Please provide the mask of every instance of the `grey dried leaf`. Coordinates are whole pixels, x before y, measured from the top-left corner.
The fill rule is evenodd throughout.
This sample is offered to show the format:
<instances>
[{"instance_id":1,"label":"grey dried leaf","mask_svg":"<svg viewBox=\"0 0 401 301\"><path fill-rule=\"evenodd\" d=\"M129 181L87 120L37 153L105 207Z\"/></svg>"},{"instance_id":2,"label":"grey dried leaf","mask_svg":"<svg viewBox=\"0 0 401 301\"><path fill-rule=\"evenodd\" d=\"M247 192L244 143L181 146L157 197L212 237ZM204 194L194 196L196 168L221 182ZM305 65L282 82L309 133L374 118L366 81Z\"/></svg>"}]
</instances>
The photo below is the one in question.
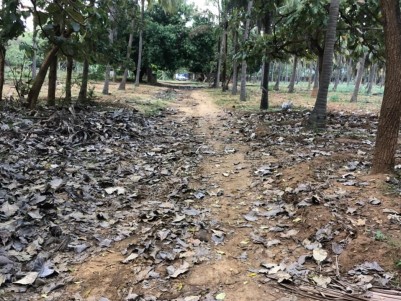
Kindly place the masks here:
<instances>
[{"instance_id":1,"label":"grey dried leaf","mask_svg":"<svg viewBox=\"0 0 401 301\"><path fill-rule=\"evenodd\" d=\"M4 212L3 213L6 218L9 218L16 214L19 209L19 207L18 206L14 204L10 204L9 202L4 202L0 209L0 212Z\"/></svg>"},{"instance_id":2,"label":"grey dried leaf","mask_svg":"<svg viewBox=\"0 0 401 301\"><path fill-rule=\"evenodd\" d=\"M167 267L167 271L169 275L170 278L176 278L180 275L187 272L188 271L190 266L188 262L184 261L182 265L178 268L177 269L173 266L171 266Z\"/></svg>"},{"instance_id":3,"label":"grey dried leaf","mask_svg":"<svg viewBox=\"0 0 401 301\"><path fill-rule=\"evenodd\" d=\"M248 221L253 222L258 220L258 217L257 217L255 212L253 211L249 212L248 214L244 215L243 214L244 219Z\"/></svg>"},{"instance_id":4,"label":"grey dried leaf","mask_svg":"<svg viewBox=\"0 0 401 301\"><path fill-rule=\"evenodd\" d=\"M63 183L63 180L60 178L53 178L50 182L49 184L52 189L56 190L60 188Z\"/></svg>"},{"instance_id":5,"label":"grey dried leaf","mask_svg":"<svg viewBox=\"0 0 401 301\"><path fill-rule=\"evenodd\" d=\"M337 254L335 255L339 255L344 251L344 247L342 245L335 242L332 242L332 249L333 253Z\"/></svg>"},{"instance_id":6,"label":"grey dried leaf","mask_svg":"<svg viewBox=\"0 0 401 301\"><path fill-rule=\"evenodd\" d=\"M36 280L39 274L40 273L34 272L28 272L24 277L17 281L13 282L14 284L27 285L32 285Z\"/></svg>"}]
</instances>

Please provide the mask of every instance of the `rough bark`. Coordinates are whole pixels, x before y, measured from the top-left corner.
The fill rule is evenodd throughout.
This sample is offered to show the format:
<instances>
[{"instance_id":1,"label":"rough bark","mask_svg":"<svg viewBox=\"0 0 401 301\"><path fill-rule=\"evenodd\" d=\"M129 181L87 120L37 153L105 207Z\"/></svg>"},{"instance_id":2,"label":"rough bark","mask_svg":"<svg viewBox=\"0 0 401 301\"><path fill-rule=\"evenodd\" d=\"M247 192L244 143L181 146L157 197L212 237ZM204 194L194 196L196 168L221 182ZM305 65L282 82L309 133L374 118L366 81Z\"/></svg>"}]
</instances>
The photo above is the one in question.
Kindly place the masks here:
<instances>
[{"instance_id":1,"label":"rough bark","mask_svg":"<svg viewBox=\"0 0 401 301\"><path fill-rule=\"evenodd\" d=\"M139 34L138 56L137 65L137 69L135 81L135 86L139 86L141 74L142 55L143 47L143 36L144 16L144 0L141 0L141 26Z\"/></svg>"},{"instance_id":2,"label":"rough bark","mask_svg":"<svg viewBox=\"0 0 401 301\"><path fill-rule=\"evenodd\" d=\"M66 76L65 93L65 100L68 102L70 102L72 97L71 91L72 85L72 79L73 63L73 59L71 56L67 56L67 65Z\"/></svg>"},{"instance_id":3,"label":"rough bark","mask_svg":"<svg viewBox=\"0 0 401 301\"><path fill-rule=\"evenodd\" d=\"M329 18L328 22L326 35L325 40L325 45L322 66L321 70L320 83L319 89L314 108L309 118L308 123L311 128L323 128L326 126L327 110L327 101L328 89L330 82L332 70L333 62L334 46L336 39L336 33L337 21L339 13L339 4L340 0L331 0L329 11Z\"/></svg>"},{"instance_id":4,"label":"rough bark","mask_svg":"<svg viewBox=\"0 0 401 301\"><path fill-rule=\"evenodd\" d=\"M89 74L89 62L87 58L85 58L83 64L82 78L81 85L78 98L78 102L84 103L88 100L87 97L88 78Z\"/></svg>"},{"instance_id":5,"label":"rough bark","mask_svg":"<svg viewBox=\"0 0 401 301\"><path fill-rule=\"evenodd\" d=\"M288 93L294 93L295 82L296 78L297 71L298 57L296 56L294 56L293 68L290 81L288 88Z\"/></svg>"},{"instance_id":6,"label":"rough bark","mask_svg":"<svg viewBox=\"0 0 401 301\"><path fill-rule=\"evenodd\" d=\"M364 71L365 62L366 58L366 54L362 57L360 58L358 66L357 74L355 82L355 86L352 97L351 96L350 102L357 102L357 100L361 83Z\"/></svg>"},{"instance_id":7,"label":"rough bark","mask_svg":"<svg viewBox=\"0 0 401 301\"><path fill-rule=\"evenodd\" d=\"M57 55L53 56L53 57L49 67L48 86L47 105L50 106L55 106L56 95L57 81L57 70L58 64Z\"/></svg>"},{"instance_id":8,"label":"rough bark","mask_svg":"<svg viewBox=\"0 0 401 301\"><path fill-rule=\"evenodd\" d=\"M53 46L46 56L38 72L38 73L33 82L30 90L27 97L28 105L31 109L34 109L37 103L40 92L41 89L45 79L49 67L52 61L52 59L57 53L59 49L59 46Z\"/></svg>"},{"instance_id":9,"label":"rough bark","mask_svg":"<svg viewBox=\"0 0 401 301\"><path fill-rule=\"evenodd\" d=\"M0 45L0 103L3 99L2 96L4 84L5 78L5 60L6 50L4 46L2 45Z\"/></svg>"},{"instance_id":10,"label":"rough bark","mask_svg":"<svg viewBox=\"0 0 401 301\"><path fill-rule=\"evenodd\" d=\"M246 60L242 60L241 71L241 80L240 97L240 101L246 101L246 84L247 68L247 64ZM250 28L250 17L253 5L253 0L249 0L251 1L248 1L247 15L243 39L243 43L245 43L248 39Z\"/></svg>"},{"instance_id":11,"label":"rough bark","mask_svg":"<svg viewBox=\"0 0 401 301\"><path fill-rule=\"evenodd\" d=\"M104 87L103 85L102 94L105 95L109 95L109 91L110 77L111 66L108 64L106 67L105 74Z\"/></svg>"},{"instance_id":12,"label":"rough bark","mask_svg":"<svg viewBox=\"0 0 401 301\"><path fill-rule=\"evenodd\" d=\"M338 86L340 81L340 70L338 67L337 70L335 72L335 76L333 90L334 92L337 91Z\"/></svg>"},{"instance_id":13,"label":"rough bark","mask_svg":"<svg viewBox=\"0 0 401 301\"><path fill-rule=\"evenodd\" d=\"M372 173L385 173L393 171L395 163L395 155L397 147L400 127L401 107L401 102L400 98L401 92L401 77L398 72L401 70L401 27L400 6L398 0L380 0L381 10L383 15L385 43L386 63L386 74L384 95L381 108L373 160Z\"/></svg>"}]
</instances>

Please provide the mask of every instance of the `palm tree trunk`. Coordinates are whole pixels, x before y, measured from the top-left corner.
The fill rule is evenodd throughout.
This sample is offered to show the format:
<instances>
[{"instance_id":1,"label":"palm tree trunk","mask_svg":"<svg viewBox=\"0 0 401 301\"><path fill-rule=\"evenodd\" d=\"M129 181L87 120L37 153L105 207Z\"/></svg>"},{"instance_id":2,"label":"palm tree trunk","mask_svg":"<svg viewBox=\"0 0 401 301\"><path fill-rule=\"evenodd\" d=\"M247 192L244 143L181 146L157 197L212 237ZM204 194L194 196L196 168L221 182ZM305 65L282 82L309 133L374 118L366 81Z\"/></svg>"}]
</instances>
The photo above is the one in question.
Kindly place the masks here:
<instances>
[{"instance_id":1,"label":"palm tree trunk","mask_svg":"<svg viewBox=\"0 0 401 301\"><path fill-rule=\"evenodd\" d=\"M362 78L364 71L364 67L366 58L366 54L362 57L360 58L359 63L355 85L354 91L352 96L350 102L357 102L360 86L362 79Z\"/></svg>"},{"instance_id":2,"label":"palm tree trunk","mask_svg":"<svg viewBox=\"0 0 401 301\"><path fill-rule=\"evenodd\" d=\"M366 91L367 94L371 94L372 93L372 89L375 82L376 77L377 65L375 64L373 64L370 69L371 69L370 72L369 76L368 85Z\"/></svg>"},{"instance_id":3,"label":"palm tree trunk","mask_svg":"<svg viewBox=\"0 0 401 301\"><path fill-rule=\"evenodd\" d=\"M224 24L223 39L222 48L222 70L221 77L222 87L222 91L224 92L228 90L228 82L226 85L227 71L227 56L228 46L227 48L228 40L228 35L227 31L228 27L228 21L225 21Z\"/></svg>"},{"instance_id":4,"label":"palm tree trunk","mask_svg":"<svg viewBox=\"0 0 401 301\"><path fill-rule=\"evenodd\" d=\"M66 82L65 87L66 91L65 100L68 102L70 102L72 97L71 93L72 83L72 79L73 63L73 59L71 56L67 56L67 63L66 78Z\"/></svg>"},{"instance_id":5,"label":"palm tree trunk","mask_svg":"<svg viewBox=\"0 0 401 301\"><path fill-rule=\"evenodd\" d=\"M241 80L240 97L240 101L246 101L246 82L247 68L247 64L246 60L242 60L241 73ZM243 42L245 43L248 39L250 28L250 23L251 19L250 18L253 5L253 0L249 0L248 3L247 13L247 17L245 26Z\"/></svg>"},{"instance_id":6,"label":"palm tree trunk","mask_svg":"<svg viewBox=\"0 0 401 301\"><path fill-rule=\"evenodd\" d=\"M126 57L127 63L130 59L130 58L132 50L132 46L133 42L134 34L133 32L135 23L133 18L131 25L131 34L130 32L127 48L127 52ZM123 77L119 85L118 90L125 90L128 76L128 67L126 67L124 71Z\"/></svg>"},{"instance_id":7,"label":"palm tree trunk","mask_svg":"<svg viewBox=\"0 0 401 301\"><path fill-rule=\"evenodd\" d=\"M380 113L378 129L373 160L372 173L385 173L393 171L395 163L395 154L397 149L400 126L401 108L400 96L401 94L401 76L398 74L401 69L401 33L400 6L398 0L382 0L380 2L383 18L385 43L386 63L386 74L384 95Z\"/></svg>"},{"instance_id":8,"label":"palm tree trunk","mask_svg":"<svg viewBox=\"0 0 401 301\"><path fill-rule=\"evenodd\" d=\"M319 80L320 76L319 67L319 59L316 64L314 78L314 82L311 94L311 97L317 97L318 92L319 88Z\"/></svg>"},{"instance_id":9,"label":"palm tree trunk","mask_svg":"<svg viewBox=\"0 0 401 301\"><path fill-rule=\"evenodd\" d=\"M234 59L233 64L233 73L232 86L232 90L231 94L234 95L236 95L238 91L238 63L237 59ZM239 46L238 37L238 33L236 29L234 29L233 34L234 51L235 55L238 51Z\"/></svg>"},{"instance_id":10,"label":"palm tree trunk","mask_svg":"<svg viewBox=\"0 0 401 301\"><path fill-rule=\"evenodd\" d=\"M5 60L6 50L4 46L2 45L0 45L0 102L1 102L3 98L2 97L3 90L5 79Z\"/></svg>"},{"instance_id":11,"label":"palm tree trunk","mask_svg":"<svg viewBox=\"0 0 401 301\"><path fill-rule=\"evenodd\" d=\"M294 56L293 68L291 78L288 89L288 93L294 93L294 89L296 77L297 70L298 58L297 56Z\"/></svg>"},{"instance_id":12,"label":"palm tree trunk","mask_svg":"<svg viewBox=\"0 0 401 301\"><path fill-rule=\"evenodd\" d=\"M137 65L137 69L135 82L135 86L139 86L141 71L142 58L143 44L143 37L144 17L144 0L141 0L141 26L139 36L138 55Z\"/></svg>"},{"instance_id":13,"label":"palm tree trunk","mask_svg":"<svg viewBox=\"0 0 401 301\"><path fill-rule=\"evenodd\" d=\"M275 91L279 91L279 87L282 73L282 69L283 69L282 63L279 62L278 65L277 76L275 84L273 90Z\"/></svg>"},{"instance_id":14,"label":"palm tree trunk","mask_svg":"<svg viewBox=\"0 0 401 301\"><path fill-rule=\"evenodd\" d=\"M322 70L320 84L318 93L314 108L309 118L309 126L316 128L322 128L326 126L327 104L328 87L329 87L331 77L333 62L334 46L336 39L336 33L337 21L339 13L339 4L340 0L331 0L329 11L329 18L326 32L324 53L323 57Z\"/></svg>"}]
</instances>

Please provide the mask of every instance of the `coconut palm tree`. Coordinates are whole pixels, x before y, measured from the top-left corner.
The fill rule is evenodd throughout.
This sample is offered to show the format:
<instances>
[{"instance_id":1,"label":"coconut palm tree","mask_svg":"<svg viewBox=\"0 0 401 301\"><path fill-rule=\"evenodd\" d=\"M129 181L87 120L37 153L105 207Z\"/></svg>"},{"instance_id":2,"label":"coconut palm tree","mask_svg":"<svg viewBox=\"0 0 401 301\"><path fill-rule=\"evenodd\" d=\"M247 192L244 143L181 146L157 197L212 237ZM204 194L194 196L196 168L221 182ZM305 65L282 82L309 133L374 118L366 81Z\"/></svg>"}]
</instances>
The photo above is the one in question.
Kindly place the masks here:
<instances>
[{"instance_id":1,"label":"coconut palm tree","mask_svg":"<svg viewBox=\"0 0 401 301\"><path fill-rule=\"evenodd\" d=\"M323 59L322 66L322 72L321 76L319 89L314 108L309 118L308 122L310 127L315 128L324 128L326 124L327 105L327 101L328 89L330 82L333 65L334 46L336 39L336 31L337 23L339 12L339 6L340 0L331 0L329 11L329 20L327 26Z\"/></svg>"}]
</instances>

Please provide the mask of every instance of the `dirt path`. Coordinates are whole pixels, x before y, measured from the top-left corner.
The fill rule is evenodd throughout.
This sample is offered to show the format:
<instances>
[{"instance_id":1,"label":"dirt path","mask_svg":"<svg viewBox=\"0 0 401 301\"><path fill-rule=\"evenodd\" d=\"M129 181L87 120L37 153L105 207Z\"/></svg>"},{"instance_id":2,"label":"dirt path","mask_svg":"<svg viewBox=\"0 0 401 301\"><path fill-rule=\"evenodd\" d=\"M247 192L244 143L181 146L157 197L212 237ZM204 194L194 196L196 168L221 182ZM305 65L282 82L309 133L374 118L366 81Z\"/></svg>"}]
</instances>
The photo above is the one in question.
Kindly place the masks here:
<instances>
[{"instance_id":1,"label":"dirt path","mask_svg":"<svg viewBox=\"0 0 401 301\"><path fill-rule=\"evenodd\" d=\"M196 184L196 189L210 190L211 186L218 194L205 199L202 206L210 208L212 218L216 223L218 230L224 233L224 243L215 245L214 251L217 255L215 260L195 267L188 275L184 281L186 285L184 291L214 288L226 295L226 300L234 301L257 300L301 300L295 296L287 295L261 280L251 269L257 269L261 261L274 257L274 254L267 254L267 250L262 246L252 246L250 234L254 229L241 227L243 216L249 212L250 204L259 197L250 191L253 181L250 175L252 166L257 162L248 155L251 151L250 145L238 140L238 133L232 130L226 121L231 117L229 112L225 112L216 106L210 96L201 91L193 91L188 93L187 100L178 105L178 109L184 113L185 118L195 118L199 121L196 132L205 138L204 147L213 154L205 157L199 170L200 183ZM208 232L207 237L208 241L213 233Z\"/></svg>"}]
</instances>

